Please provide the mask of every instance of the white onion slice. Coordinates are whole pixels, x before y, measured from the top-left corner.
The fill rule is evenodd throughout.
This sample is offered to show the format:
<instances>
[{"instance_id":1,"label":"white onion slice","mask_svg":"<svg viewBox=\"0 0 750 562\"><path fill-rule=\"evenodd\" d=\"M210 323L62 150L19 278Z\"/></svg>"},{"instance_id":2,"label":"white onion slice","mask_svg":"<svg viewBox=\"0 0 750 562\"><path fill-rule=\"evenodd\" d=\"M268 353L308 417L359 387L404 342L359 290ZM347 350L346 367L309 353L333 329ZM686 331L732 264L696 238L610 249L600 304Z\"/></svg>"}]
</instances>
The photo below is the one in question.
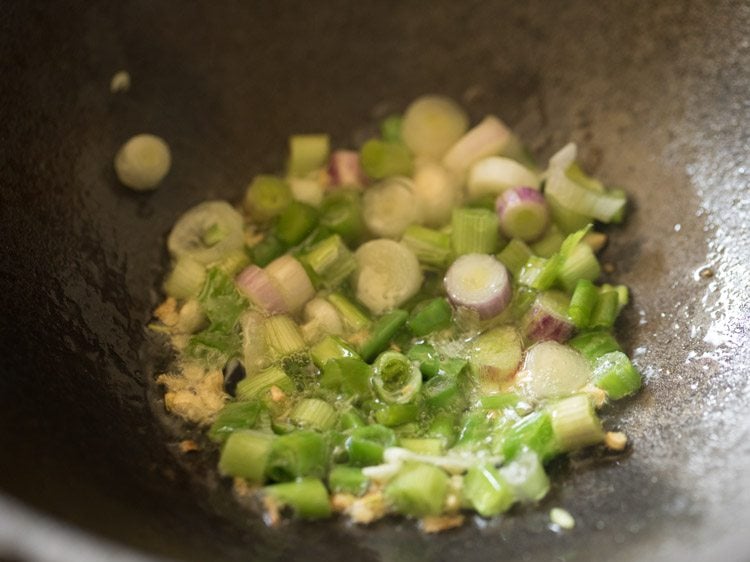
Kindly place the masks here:
<instances>
[{"instance_id":1,"label":"white onion slice","mask_svg":"<svg viewBox=\"0 0 750 562\"><path fill-rule=\"evenodd\" d=\"M448 270L444 280L445 287L449 298L453 303L476 311L481 319L494 317L504 310L509 303L512 295L510 280L507 270L504 265L493 256L484 254L466 254L455 260Z\"/></svg>"},{"instance_id":2,"label":"white onion slice","mask_svg":"<svg viewBox=\"0 0 750 562\"><path fill-rule=\"evenodd\" d=\"M532 400L540 400L565 396L575 393L587 384L591 377L591 367L588 361L577 351L565 345L551 341L545 341L532 346L527 352L522 371L518 374L516 384L523 395Z\"/></svg>"},{"instance_id":3,"label":"white onion slice","mask_svg":"<svg viewBox=\"0 0 750 562\"><path fill-rule=\"evenodd\" d=\"M407 178L396 177L385 181L366 190L362 200L362 215L367 228L376 236L386 238L399 239L403 233L410 225L419 223L420 211L411 188L413 183Z\"/></svg>"},{"instance_id":4,"label":"white onion slice","mask_svg":"<svg viewBox=\"0 0 750 562\"><path fill-rule=\"evenodd\" d=\"M398 306L416 294L422 285L423 275L416 255L407 247L401 243L386 239L377 239L365 243L358 248L354 255L358 265L354 278L355 291L357 299L375 314L381 314Z\"/></svg>"},{"instance_id":5,"label":"white onion slice","mask_svg":"<svg viewBox=\"0 0 750 562\"><path fill-rule=\"evenodd\" d=\"M296 312L315 295L315 291L311 281L306 271L299 261L290 255L286 254L276 259L266 266L265 271L270 278L275 281L279 288L290 312Z\"/></svg>"},{"instance_id":6,"label":"white onion slice","mask_svg":"<svg viewBox=\"0 0 750 562\"><path fill-rule=\"evenodd\" d=\"M452 211L459 201L461 192L459 183L453 174L437 163L430 162L419 165L414 175L412 190L417 204L421 208L424 225L432 227L439 227L444 225L450 220Z\"/></svg>"},{"instance_id":7,"label":"white onion slice","mask_svg":"<svg viewBox=\"0 0 750 562\"><path fill-rule=\"evenodd\" d=\"M513 138L512 132L501 120L494 116L487 116L480 123L470 130L453 145L443 158L442 163L449 170L458 174L463 174L476 162L482 158L500 153L506 148Z\"/></svg>"},{"instance_id":8,"label":"white onion slice","mask_svg":"<svg viewBox=\"0 0 750 562\"><path fill-rule=\"evenodd\" d=\"M452 100L446 97L432 95L418 98L405 110L401 132L404 143L415 155L436 158L442 157L448 149L455 144L467 130L469 122L468 117L462 108Z\"/></svg>"},{"instance_id":9,"label":"white onion slice","mask_svg":"<svg viewBox=\"0 0 750 562\"><path fill-rule=\"evenodd\" d=\"M172 228L167 241L168 250L176 258L186 255L200 263L206 265L217 261L232 252L241 249L244 244L244 222L242 216L231 205L224 201L216 200L202 203L190 209L181 216ZM207 245L205 237L213 231L218 232L220 239L214 243Z\"/></svg>"},{"instance_id":10,"label":"white onion slice","mask_svg":"<svg viewBox=\"0 0 750 562\"><path fill-rule=\"evenodd\" d=\"M539 179L537 175L516 161L509 158L497 156L492 156L483 159L474 164L471 168L467 182L467 190L469 197L474 198L489 194L499 194L511 187L518 186L530 186L538 189Z\"/></svg>"},{"instance_id":11,"label":"white onion slice","mask_svg":"<svg viewBox=\"0 0 750 562\"><path fill-rule=\"evenodd\" d=\"M288 313L289 309L282 292L277 282L273 279L262 269L255 265L250 265L238 274L235 280L236 285L239 291L245 295L260 309L268 314Z\"/></svg>"}]
</instances>

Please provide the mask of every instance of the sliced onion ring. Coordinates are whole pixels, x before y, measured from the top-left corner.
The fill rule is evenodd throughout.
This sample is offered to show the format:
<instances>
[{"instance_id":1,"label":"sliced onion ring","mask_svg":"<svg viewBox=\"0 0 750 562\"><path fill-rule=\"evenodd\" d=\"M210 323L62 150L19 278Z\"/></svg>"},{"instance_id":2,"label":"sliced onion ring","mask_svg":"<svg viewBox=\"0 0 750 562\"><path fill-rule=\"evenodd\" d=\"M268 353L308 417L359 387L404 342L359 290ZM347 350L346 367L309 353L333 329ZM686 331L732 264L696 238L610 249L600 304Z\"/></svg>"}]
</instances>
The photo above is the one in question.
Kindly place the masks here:
<instances>
[{"instance_id":1,"label":"sliced onion ring","mask_svg":"<svg viewBox=\"0 0 750 562\"><path fill-rule=\"evenodd\" d=\"M467 254L458 258L449 268L444 279L444 283L449 299L456 305L465 307L477 312L481 320L491 318L502 312L510 302L512 293L509 275L505 266L493 256L484 254Z\"/></svg>"}]
</instances>

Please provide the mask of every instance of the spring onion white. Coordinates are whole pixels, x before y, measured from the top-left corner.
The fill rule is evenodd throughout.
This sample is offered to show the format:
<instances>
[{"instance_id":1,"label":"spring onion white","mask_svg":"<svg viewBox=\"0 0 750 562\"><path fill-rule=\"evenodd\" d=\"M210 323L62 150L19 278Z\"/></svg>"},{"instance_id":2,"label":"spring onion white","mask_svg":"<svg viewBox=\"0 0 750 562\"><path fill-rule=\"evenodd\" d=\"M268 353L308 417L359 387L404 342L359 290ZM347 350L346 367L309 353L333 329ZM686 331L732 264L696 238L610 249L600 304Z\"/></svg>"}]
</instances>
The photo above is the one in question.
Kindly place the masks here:
<instances>
[{"instance_id":1,"label":"spring onion white","mask_svg":"<svg viewBox=\"0 0 750 562\"><path fill-rule=\"evenodd\" d=\"M131 138L120 148L115 157L114 166L118 178L122 184L136 191L145 191L155 189L168 173L171 166L171 153L168 145L162 138L149 134L140 134Z\"/></svg>"}]
</instances>

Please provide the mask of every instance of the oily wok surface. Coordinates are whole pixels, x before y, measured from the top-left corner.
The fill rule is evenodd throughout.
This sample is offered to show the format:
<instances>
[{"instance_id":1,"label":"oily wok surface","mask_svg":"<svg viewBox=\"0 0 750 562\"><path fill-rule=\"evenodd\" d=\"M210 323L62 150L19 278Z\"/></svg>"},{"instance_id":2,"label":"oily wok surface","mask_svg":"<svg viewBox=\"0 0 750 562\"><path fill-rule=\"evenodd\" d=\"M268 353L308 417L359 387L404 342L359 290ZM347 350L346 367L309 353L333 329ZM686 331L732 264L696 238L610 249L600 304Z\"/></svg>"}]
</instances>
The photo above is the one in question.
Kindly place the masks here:
<instances>
[{"instance_id":1,"label":"oily wok surface","mask_svg":"<svg viewBox=\"0 0 750 562\"><path fill-rule=\"evenodd\" d=\"M737 2L394 2L132 2L9 2L0 4L0 303L2 309L0 371L0 558L28 560L174 559L199 560L616 560L747 560L750 550L748 367L749 288L750 68L750 5ZM239 508L213 473L211 457L179 455L180 425L166 417L151 379L164 354L157 353L145 330L167 260L164 239L173 221L189 207L207 198L237 199L254 173L280 170L289 133L330 131L337 146L361 143L378 119L430 91L451 96L468 108L474 120L495 112L515 129L542 161L570 139L579 143L583 166L609 184L623 185L634 199L627 223L606 230L613 237L603 259L616 265L615 279L630 285L634 300L619 323L619 335L647 378L643 393L606 411L607 426L628 432L633 452L621 459L573 459L555 466L554 489L538 508L516 509L504 520L474 522L440 536L421 535L410 521L386 520L364 529L337 522L286 525L281 531L267 529L255 515ZM137 195L117 185L110 161L121 142L140 131L163 135L173 150L173 169L159 191ZM548 528L548 510L562 505L576 517L576 529L560 536ZM129 92L110 94L109 79L122 68L133 76Z\"/></svg>"}]
</instances>

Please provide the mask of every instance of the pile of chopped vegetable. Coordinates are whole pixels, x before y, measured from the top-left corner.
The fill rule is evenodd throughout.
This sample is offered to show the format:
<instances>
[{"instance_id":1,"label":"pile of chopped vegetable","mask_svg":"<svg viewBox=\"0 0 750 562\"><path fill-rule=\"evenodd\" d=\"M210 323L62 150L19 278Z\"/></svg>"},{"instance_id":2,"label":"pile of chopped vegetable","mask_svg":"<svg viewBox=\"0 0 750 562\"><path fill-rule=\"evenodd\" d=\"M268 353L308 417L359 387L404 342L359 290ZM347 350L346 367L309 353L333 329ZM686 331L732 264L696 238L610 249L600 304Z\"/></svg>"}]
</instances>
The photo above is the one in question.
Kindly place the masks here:
<instances>
[{"instance_id":1,"label":"pile of chopped vegetable","mask_svg":"<svg viewBox=\"0 0 750 562\"><path fill-rule=\"evenodd\" d=\"M332 150L327 135L292 135L286 173L254 177L240 206L210 200L191 209L176 222L167 241L173 264L163 286L168 298L157 310L155 327L168 333L180 356L173 372L158 378L166 387L165 404L170 411L208 428L208 436L220 449L219 472L262 497L270 522L290 513L305 519L325 518L338 511L363 524L393 513L419 518L426 532L458 526L467 511L491 518L519 502L537 502L550 490L545 465L554 458L589 446L623 450L627 437L604 429L596 411L608 402L636 393L642 378L613 336L614 321L628 302L628 288L597 283L601 269L597 255L608 239L592 225L622 221L626 195L586 175L576 162L576 146L570 143L553 156L544 171L536 166L515 135L497 117L489 116L470 129L467 114L450 99L427 95L382 123L381 133L356 150Z\"/></svg>"}]
</instances>

